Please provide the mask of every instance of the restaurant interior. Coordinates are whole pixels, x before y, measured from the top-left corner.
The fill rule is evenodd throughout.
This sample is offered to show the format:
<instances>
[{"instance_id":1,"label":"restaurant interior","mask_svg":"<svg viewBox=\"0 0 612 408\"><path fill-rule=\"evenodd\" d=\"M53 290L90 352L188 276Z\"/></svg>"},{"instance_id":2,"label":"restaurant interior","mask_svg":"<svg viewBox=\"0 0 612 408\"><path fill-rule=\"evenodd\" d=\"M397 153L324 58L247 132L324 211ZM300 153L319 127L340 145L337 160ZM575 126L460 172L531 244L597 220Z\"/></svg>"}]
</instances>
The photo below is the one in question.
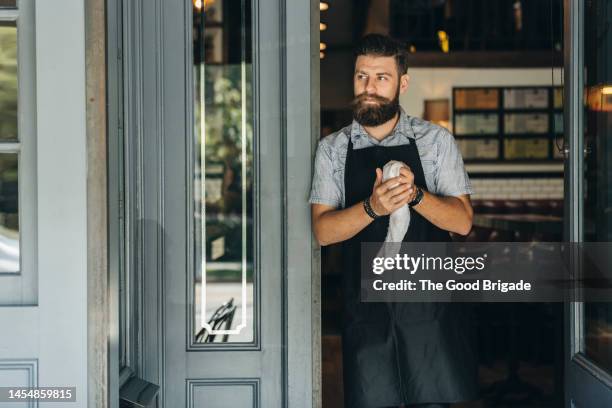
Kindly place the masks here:
<instances>
[{"instance_id":1,"label":"restaurant interior","mask_svg":"<svg viewBox=\"0 0 612 408\"><path fill-rule=\"evenodd\" d=\"M475 193L471 198L475 213L473 229L468 236L453 239L481 242L557 242L563 240L564 165L563 156L563 2L559 0L327 0L320 2L320 76L321 138L349 124L352 118L353 43L367 33L380 33L389 35L403 42L409 52L410 86L399 102L409 115L420 117L445 127L452 132L461 151ZM563 305L559 303L481 303L475 305L474 331L479 360L480 399L452 407L557 407L563 405ZM340 253L338 245L322 247L322 335L323 407L343 407L342 380Z\"/></svg>"}]
</instances>

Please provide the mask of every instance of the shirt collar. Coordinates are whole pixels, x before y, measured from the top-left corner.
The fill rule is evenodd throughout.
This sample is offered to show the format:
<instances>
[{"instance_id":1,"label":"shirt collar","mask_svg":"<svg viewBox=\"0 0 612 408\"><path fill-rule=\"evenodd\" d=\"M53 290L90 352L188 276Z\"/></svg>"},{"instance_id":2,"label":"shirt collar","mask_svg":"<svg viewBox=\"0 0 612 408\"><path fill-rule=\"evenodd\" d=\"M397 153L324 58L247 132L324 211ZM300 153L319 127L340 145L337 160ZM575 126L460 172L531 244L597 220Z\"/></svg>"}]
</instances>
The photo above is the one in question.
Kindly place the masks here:
<instances>
[{"instance_id":1,"label":"shirt collar","mask_svg":"<svg viewBox=\"0 0 612 408\"><path fill-rule=\"evenodd\" d=\"M405 113L404 109L400 106L400 117L398 122L392 132L382 140L390 138L398 134L408 139L416 139L414 132L410 123L410 117ZM353 144L358 144L360 139L371 139L376 144L381 143L367 133L363 126L354 119L351 126L351 132L350 137Z\"/></svg>"}]
</instances>

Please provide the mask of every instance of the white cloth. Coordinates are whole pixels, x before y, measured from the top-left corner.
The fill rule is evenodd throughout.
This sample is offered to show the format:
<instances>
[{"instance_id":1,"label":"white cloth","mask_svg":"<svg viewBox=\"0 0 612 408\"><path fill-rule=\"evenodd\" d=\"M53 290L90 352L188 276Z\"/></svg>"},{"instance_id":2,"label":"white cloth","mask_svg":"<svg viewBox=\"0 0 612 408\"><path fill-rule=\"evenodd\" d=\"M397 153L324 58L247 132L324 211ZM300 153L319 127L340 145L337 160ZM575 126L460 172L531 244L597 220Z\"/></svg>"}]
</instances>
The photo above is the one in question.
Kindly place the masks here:
<instances>
[{"instance_id":1,"label":"white cloth","mask_svg":"<svg viewBox=\"0 0 612 408\"><path fill-rule=\"evenodd\" d=\"M385 242L402 242L410 223L410 212L408 204L405 205L397 209L392 213L390 215L389 226ZM382 177L384 182L389 179L400 175L400 169L406 166L403 162L392 160L385 164Z\"/></svg>"}]
</instances>

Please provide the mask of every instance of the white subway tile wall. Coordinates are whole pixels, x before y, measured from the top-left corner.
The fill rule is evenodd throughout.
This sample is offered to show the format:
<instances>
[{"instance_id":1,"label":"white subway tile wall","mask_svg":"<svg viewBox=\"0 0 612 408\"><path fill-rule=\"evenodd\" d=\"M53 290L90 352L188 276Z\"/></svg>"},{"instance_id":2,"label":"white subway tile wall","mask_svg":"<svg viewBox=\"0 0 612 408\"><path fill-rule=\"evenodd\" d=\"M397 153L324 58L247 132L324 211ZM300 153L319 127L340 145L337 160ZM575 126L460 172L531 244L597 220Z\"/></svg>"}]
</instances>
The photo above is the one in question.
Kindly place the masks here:
<instances>
[{"instance_id":1,"label":"white subway tile wall","mask_svg":"<svg viewBox=\"0 0 612 408\"><path fill-rule=\"evenodd\" d=\"M495 199L519 200L524 199L563 199L563 178L505 178L501 179L491 178L483 178L471 177L470 179L475 193L471 196L472 200Z\"/></svg>"}]
</instances>

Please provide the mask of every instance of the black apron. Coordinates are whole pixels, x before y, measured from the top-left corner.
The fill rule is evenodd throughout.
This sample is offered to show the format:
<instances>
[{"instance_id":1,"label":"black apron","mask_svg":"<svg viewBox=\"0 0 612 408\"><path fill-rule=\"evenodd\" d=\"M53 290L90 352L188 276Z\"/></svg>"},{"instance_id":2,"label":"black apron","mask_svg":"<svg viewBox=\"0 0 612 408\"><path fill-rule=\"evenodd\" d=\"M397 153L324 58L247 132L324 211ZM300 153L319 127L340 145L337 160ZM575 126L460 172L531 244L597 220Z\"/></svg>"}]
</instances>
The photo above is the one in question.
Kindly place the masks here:
<instances>
[{"instance_id":1,"label":"black apron","mask_svg":"<svg viewBox=\"0 0 612 408\"><path fill-rule=\"evenodd\" d=\"M477 368L472 339L469 305L457 303L360 303L360 243L365 242L385 242L390 216L383 216L374 221L354 237L343 243L343 281L344 311L342 345L343 349L344 407L365 408L398 406L402 403L406 404L458 402L473 399L477 394ZM409 144L391 147L376 146L354 150L349 137L345 169L345 208L360 202L372 194L376 168L382 168L390 159L405 162L414 173L416 185L426 190L425 178L415 140L411 139ZM435 226L411 208L411 221L403 241L450 241L449 233Z\"/></svg>"}]
</instances>

